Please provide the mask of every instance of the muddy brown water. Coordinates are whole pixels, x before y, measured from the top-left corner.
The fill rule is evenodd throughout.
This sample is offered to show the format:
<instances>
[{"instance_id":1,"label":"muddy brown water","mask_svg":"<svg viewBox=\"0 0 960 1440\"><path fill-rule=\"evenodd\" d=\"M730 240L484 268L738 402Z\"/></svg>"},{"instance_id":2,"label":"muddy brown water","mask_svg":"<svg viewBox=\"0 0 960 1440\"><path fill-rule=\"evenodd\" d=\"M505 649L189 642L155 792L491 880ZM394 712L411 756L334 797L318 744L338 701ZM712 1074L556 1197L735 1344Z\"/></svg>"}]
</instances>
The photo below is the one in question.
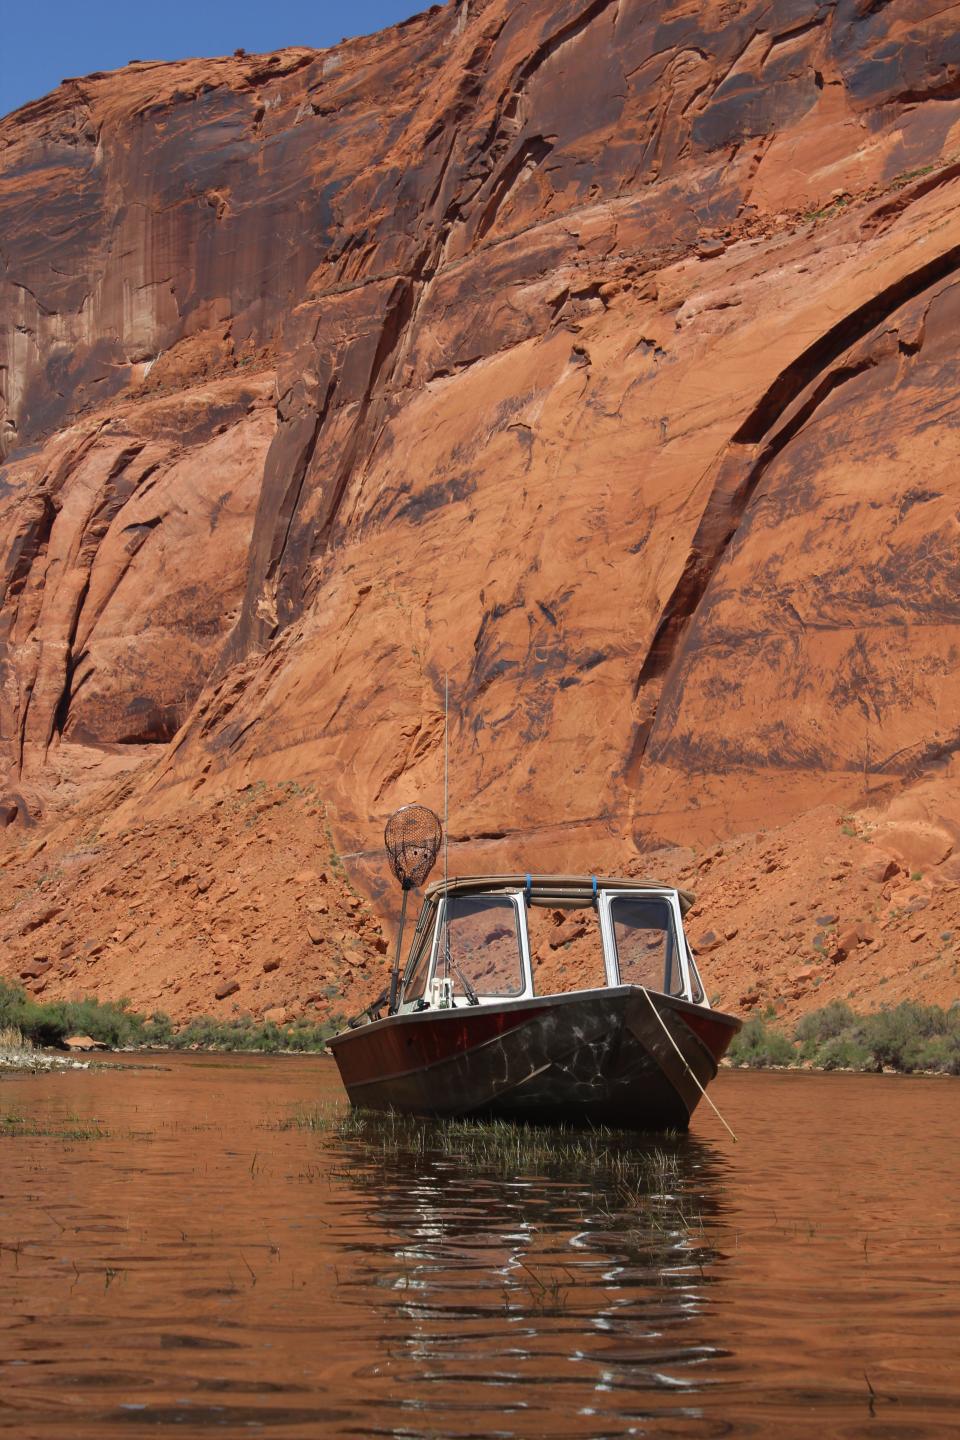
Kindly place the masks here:
<instances>
[{"instance_id":1,"label":"muddy brown water","mask_svg":"<svg viewBox=\"0 0 960 1440\"><path fill-rule=\"evenodd\" d=\"M712 1092L740 1139L736 1146L703 1106L688 1137L616 1141L586 1149L568 1141L491 1139L349 1120L333 1064L325 1059L170 1057L167 1069L116 1069L0 1079L0 1429L22 1437L190 1435L538 1437L601 1436L919 1437L960 1433L960 1081L724 1072ZM318 1129L282 1125L319 1104Z\"/></svg>"}]
</instances>

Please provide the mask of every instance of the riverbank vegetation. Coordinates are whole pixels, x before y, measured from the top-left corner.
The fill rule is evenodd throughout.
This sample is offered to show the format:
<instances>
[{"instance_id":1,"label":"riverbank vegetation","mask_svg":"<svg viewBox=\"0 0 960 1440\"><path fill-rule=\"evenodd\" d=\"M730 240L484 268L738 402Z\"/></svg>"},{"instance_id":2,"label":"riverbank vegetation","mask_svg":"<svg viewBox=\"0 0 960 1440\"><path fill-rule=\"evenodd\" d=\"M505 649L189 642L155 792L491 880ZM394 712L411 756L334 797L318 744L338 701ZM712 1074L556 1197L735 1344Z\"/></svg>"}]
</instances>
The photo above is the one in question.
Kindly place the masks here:
<instances>
[{"instance_id":1,"label":"riverbank vegetation","mask_svg":"<svg viewBox=\"0 0 960 1440\"><path fill-rule=\"evenodd\" d=\"M801 1018L791 1030L782 1027L772 1007L749 1019L731 1045L728 1057L733 1065L751 1068L802 1067L826 1070L929 1072L960 1075L960 1004L947 1009L910 1002L868 1014L858 1014L846 1002L836 1001ZM343 1027L338 1016L317 1024L303 1019L282 1025L241 1015L225 1020L202 1015L178 1026L160 1010L146 1016L130 1008L128 1001L40 1001L30 998L22 987L0 980L0 1033L7 1032L8 1049L14 1035L28 1046L61 1046L70 1035L86 1035L110 1049L162 1048L167 1049L274 1053L283 1052L314 1053L324 1050L327 1038Z\"/></svg>"},{"instance_id":2,"label":"riverbank vegetation","mask_svg":"<svg viewBox=\"0 0 960 1440\"><path fill-rule=\"evenodd\" d=\"M790 1032L778 1025L773 1008L749 1019L730 1047L729 1060L736 1065L757 1068L799 1066L824 1070L927 1072L960 1075L960 1004L948 1009L909 1001L868 1014L858 1014L845 1001L836 1001L801 1018Z\"/></svg>"},{"instance_id":3,"label":"riverbank vegetation","mask_svg":"<svg viewBox=\"0 0 960 1440\"><path fill-rule=\"evenodd\" d=\"M323 1049L327 1038L342 1027L342 1020L333 1019L320 1023L299 1020L283 1025L239 1015L226 1021L202 1015L179 1027L160 1010L148 1017L131 1009L127 1001L110 1002L87 998L80 1001L53 1000L45 1003L30 998L22 988L0 980L0 1029L18 1033L26 1041L37 1045L58 1046L71 1035L85 1035L111 1049L160 1047L177 1050L197 1049L267 1052L316 1052Z\"/></svg>"}]
</instances>

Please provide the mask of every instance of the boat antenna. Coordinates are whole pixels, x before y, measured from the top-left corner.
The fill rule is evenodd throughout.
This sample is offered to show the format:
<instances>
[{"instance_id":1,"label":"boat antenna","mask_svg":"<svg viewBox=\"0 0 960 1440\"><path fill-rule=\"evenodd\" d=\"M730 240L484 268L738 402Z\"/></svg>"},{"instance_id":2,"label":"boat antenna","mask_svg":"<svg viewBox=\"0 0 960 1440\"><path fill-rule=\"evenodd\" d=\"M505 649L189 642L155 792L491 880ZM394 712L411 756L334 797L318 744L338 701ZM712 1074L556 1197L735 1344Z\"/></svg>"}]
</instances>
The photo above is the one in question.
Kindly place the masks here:
<instances>
[{"instance_id":1,"label":"boat antenna","mask_svg":"<svg viewBox=\"0 0 960 1440\"><path fill-rule=\"evenodd\" d=\"M450 966L448 880L449 821L449 672L445 676L444 733L444 806L443 829L444 905L444 976L448 977Z\"/></svg>"},{"instance_id":2,"label":"boat antenna","mask_svg":"<svg viewBox=\"0 0 960 1440\"><path fill-rule=\"evenodd\" d=\"M408 894L412 886L421 886L433 868L441 843L442 829L440 821L434 812L427 807L417 804L409 804L394 812L387 820L384 833L384 844L392 872L402 887L402 906L389 994L389 1013L395 1013L397 1007L400 964Z\"/></svg>"}]
</instances>

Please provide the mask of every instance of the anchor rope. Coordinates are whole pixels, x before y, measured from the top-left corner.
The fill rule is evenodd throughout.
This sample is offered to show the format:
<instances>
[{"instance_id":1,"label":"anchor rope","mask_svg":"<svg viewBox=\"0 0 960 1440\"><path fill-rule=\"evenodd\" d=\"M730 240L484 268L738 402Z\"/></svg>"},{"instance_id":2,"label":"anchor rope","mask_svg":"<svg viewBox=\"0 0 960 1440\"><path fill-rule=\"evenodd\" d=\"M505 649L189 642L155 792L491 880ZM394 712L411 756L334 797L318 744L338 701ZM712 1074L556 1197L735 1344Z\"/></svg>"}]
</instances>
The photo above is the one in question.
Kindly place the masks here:
<instances>
[{"instance_id":1,"label":"anchor rope","mask_svg":"<svg viewBox=\"0 0 960 1440\"><path fill-rule=\"evenodd\" d=\"M640 987L643 991L657 1020L690 1076L734 1141L738 1139L732 1129L708 1094L685 1058L657 1008L649 992L646 987Z\"/></svg>"}]
</instances>

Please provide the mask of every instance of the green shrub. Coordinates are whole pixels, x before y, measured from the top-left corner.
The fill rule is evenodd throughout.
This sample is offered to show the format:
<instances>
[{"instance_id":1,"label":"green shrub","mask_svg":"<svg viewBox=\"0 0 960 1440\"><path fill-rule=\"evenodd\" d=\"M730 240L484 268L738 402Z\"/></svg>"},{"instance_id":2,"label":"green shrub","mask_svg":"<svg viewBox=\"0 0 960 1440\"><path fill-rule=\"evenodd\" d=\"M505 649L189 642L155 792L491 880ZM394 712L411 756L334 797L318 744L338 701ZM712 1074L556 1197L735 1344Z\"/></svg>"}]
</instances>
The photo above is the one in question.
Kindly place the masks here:
<instances>
[{"instance_id":1,"label":"green shrub","mask_svg":"<svg viewBox=\"0 0 960 1440\"><path fill-rule=\"evenodd\" d=\"M834 1001L817 1011L811 1012L801 1018L794 1031L795 1038L801 1043L803 1058L811 1058L817 1047L840 1036L854 1024L856 1017L850 1006L845 1001Z\"/></svg>"},{"instance_id":2,"label":"green shrub","mask_svg":"<svg viewBox=\"0 0 960 1440\"><path fill-rule=\"evenodd\" d=\"M819 1048L813 1056L805 1057L812 1059L816 1068L827 1070L843 1069L856 1070L871 1070L876 1068L872 1053L863 1043L849 1036L837 1036L829 1037Z\"/></svg>"},{"instance_id":3,"label":"green shrub","mask_svg":"<svg viewBox=\"0 0 960 1440\"><path fill-rule=\"evenodd\" d=\"M167 1041L175 1049L197 1048L230 1051L274 1053L281 1050L304 1052L317 1052L323 1050L327 1038L342 1027L342 1021L335 1019L319 1023L300 1021L284 1026L268 1021L257 1021L248 1016L239 1016L225 1022L209 1016L201 1016L191 1021Z\"/></svg>"},{"instance_id":4,"label":"green shrub","mask_svg":"<svg viewBox=\"0 0 960 1440\"><path fill-rule=\"evenodd\" d=\"M173 1023L170 1017L161 1011L155 1011L145 1025L143 1038L145 1043L167 1045L171 1043L175 1032Z\"/></svg>"},{"instance_id":5,"label":"green shrub","mask_svg":"<svg viewBox=\"0 0 960 1440\"><path fill-rule=\"evenodd\" d=\"M112 1047L142 1043L145 1023L142 1016L130 1010L128 1000L101 1002L91 997L77 1002L62 1001L40 1002L30 999L21 987L0 981L0 1025L13 1025L34 1042L43 1045L58 1045L69 1035L81 1033Z\"/></svg>"},{"instance_id":6,"label":"green shrub","mask_svg":"<svg viewBox=\"0 0 960 1440\"><path fill-rule=\"evenodd\" d=\"M795 1048L786 1035L768 1025L768 1015L753 1016L734 1039L728 1051L729 1058L733 1064L761 1068L796 1065L798 1056Z\"/></svg>"},{"instance_id":7,"label":"green shrub","mask_svg":"<svg viewBox=\"0 0 960 1440\"><path fill-rule=\"evenodd\" d=\"M25 991L19 986L7 982L0 979L0 1028L15 1028L22 1031L21 1018L27 999Z\"/></svg>"},{"instance_id":8,"label":"green shrub","mask_svg":"<svg viewBox=\"0 0 960 1440\"><path fill-rule=\"evenodd\" d=\"M960 1075L960 1035L955 1031L952 1033L933 1036L925 1041L921 1054L922 1063L918 1068L953 1075Z\"/></svg>"},{"instance_id":9,"label":"green shrub","mask_svg":"<svg viewBox=\"0 0 960 1440\"><path fill-rule=\"evenodd\" d=\"M935 1006L924 1006L915 1002L905 1001L893 1008L885 1009L860 1018L858 1028L864 1043L872 1052L877 1068L887 1067L908 1072L925 1067L923 1061L926 1044L932 1037L945 1034L950 1027L949 1013Z\"/></svg>"},{"instance_id":10,"label":"green shrub","mask_svg":"<svg viewBox=\"0 0 960 1440\"><path fill-rule=\"evenodd\" d=\"M844 1002L836 1002L801 1019L795 1031L803 1057L819 1068L892 1069L907 1073L918 1070L940 1070L946 1073L960 1073L956 1068L960 1054L960 1011L906 1001L894 1007L887 1007L868 1015L858 1015Z\"/></svg>"}]
</instances>

